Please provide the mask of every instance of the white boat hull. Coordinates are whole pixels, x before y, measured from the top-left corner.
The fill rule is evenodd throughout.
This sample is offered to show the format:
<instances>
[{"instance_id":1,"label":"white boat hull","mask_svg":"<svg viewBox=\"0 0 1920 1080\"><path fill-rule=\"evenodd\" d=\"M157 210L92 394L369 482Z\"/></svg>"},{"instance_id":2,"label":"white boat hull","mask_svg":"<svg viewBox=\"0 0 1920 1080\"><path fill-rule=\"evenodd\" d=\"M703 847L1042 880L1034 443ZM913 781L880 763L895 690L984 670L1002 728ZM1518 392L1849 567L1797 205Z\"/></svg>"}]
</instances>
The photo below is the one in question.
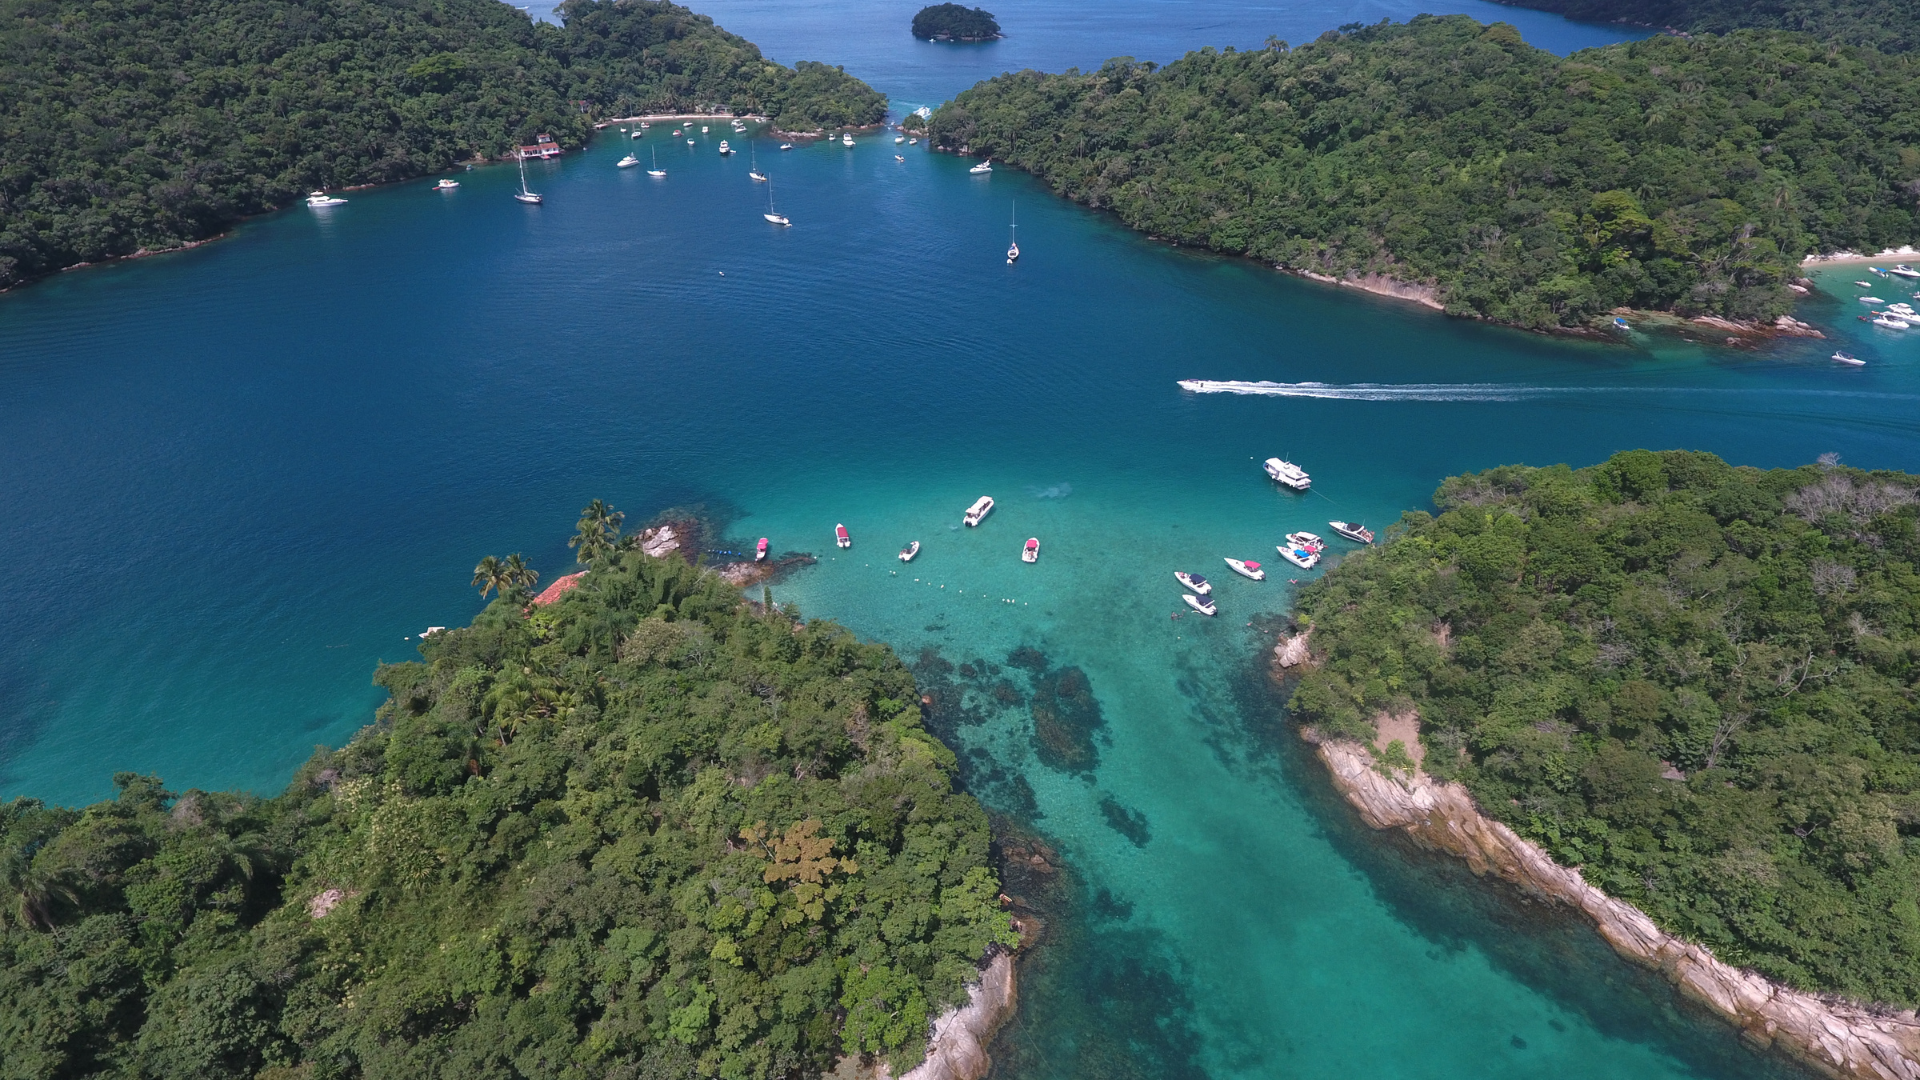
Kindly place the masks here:
<instances>
[{"instance_id":1,"label":"white boat hull","mask_svg":"<svg viewBox=\"0 0 1920 1080\"><path fill-rule=\"evenodd\" d=\"M1039 549L1037 541L1030 540L1028 546L1024 547L1021 556L1023 562L1028 563L1036 563L1039 553Z\"/></svg>"},{"instance_id":2,"label":"white boat hull","mask_svg":"<svg viewBox=\"0 0 1920 1080\"><path fill-rule=\"evenodd\" d=\"M1195 593L1201 595L1206 595L1210 593L1212 588L1211 583L1202 578L1197 579L1182 572L1175 572L1176 580L1184 587L1190 589Z\"/></svg>"},{"instance_id":3,"label":"white boat hull","mask_svg":"<svg viewBox=\"0 0 1920 1080\"><path fill-rule=\"evenodd\" d=\"M1320 558L1318 554L1308 553L1303 557L1295 550L1280 545L1277 549L1281 556L1291 563L1303 569L1311 569L1316 565Z\"/></svg>"},{"instance_id":4,"label":"white boat hull","mask_svg":"<svg viewBox=\"0 0 1920 1080\"><path fill-rule=\"evenodd\" d=\"M1182 598L1185 603L1196 612L1211 617L1217 613L1217 608L1212 603L1190 593L1182 593Z\"/></svg>"},{"instance_id":5,"label":"white boat hull","mask_svg":"<svg viewBox=\"0 0 1920 1080\"><path fill-rule=\"evenodd\" d=\"M920 550L920 545L917 541L912 543L900 553L899 558L903 563L910 562L916 557Z\"/></svg>"},{"instance_id":6,"label":"white boat hull","mask_svg":"<svg viewBox=\"0 0 1920 1080\"><path fill-rule=\"evenodd\" d=\"M1258 568L1258 564L1249 564L1241 560L1226 558L1225 562L1233 571L1247 578L1257 581L1265 581L1265 569Z\"/></svg>"},{"instance_id":7,"label":"white boat hull","mask_svg":"<svg viewBox=\"0 0 1920 1080\"><path fill-rule=\"evenodd\" d=\"M767 221L780 226L791 226L790 220L784 216L770 213L762 215Z\"/></svg>"}]
</instances>

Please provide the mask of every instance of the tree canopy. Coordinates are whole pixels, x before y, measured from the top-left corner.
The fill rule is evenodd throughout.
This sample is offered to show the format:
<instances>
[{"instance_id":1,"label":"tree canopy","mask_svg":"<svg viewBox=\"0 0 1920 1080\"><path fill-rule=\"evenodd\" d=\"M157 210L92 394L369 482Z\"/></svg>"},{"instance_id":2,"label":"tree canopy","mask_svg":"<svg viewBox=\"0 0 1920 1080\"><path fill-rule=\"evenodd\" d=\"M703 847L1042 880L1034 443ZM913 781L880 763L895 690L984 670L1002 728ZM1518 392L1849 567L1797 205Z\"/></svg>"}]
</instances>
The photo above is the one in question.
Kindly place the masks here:
<instances>
[{"instance_id":1,"label":"tree canopy","mask_svg":"<svg viewBox=\"0 0 1920 1080\"><path fill-rule=\"evenodd\" d=\"M1812 250L1877 249L1915 241L1920 162L1920 81L1913 58L1821 43L1802 35L1750 31L1692 40L1662 37L1559 57L1526 45L1512 26L1421 15L1406 24L1349 28L1296 48L1191 53L1164 68L1120 58L1091 73L1010 73L972 87L933 115L935 145L994 157L1035 173L1057 191L1155 235L1313 273L1344 276L1376 273L1433 286L1448 311L1537 328L1585 324L1620 306L1759 320L1787 312L1798 260Z\"/></svg>"},{"instance_id":2,"label":"tree canopy","mask_svg":"<svg viewBox=\"0 0 1920 1080\"><path fill-rule=\"evenodd\" d=\"M1572 19L1595 22L1622 22L1694 32L1724 33L1743 27L1807 32L1822 39L1875 47L1888 52L1910 51L1920 40L1920 4L1912 0L1526 0L1521 6L1556 12Z\"/></svg>"},{"instance_id":3,"label":"tree canopy","mask_svg":"<svg viewBox=\"0 0 1920 1080\"><path fill-rule=\"evenodd\" d=\"M1465 783L1481 807L1607 892L1638 906L1669 931L1709 946L1723 959L1803 989L1910 1006L1920 1001L1920 663L1920 477L1823 465L1772 471L1731 467L1709 453L1629 451L1589 469L1507 467L1446 480L1434 498L1439 514L1408 513L1381 548L1350 556L1302 592L1299 610L1320 663L1301 677L1289 706L1297 719L1337 735L1374 740L1378 715L1416 710L1426 771Z\"/></svg>"},{"instance_id":4,"label":"tree canopy","mask_svg":"<svg viewBox=\"0 0 1920 1080\"><path fill-rule=\"evenodd\" d=\"M948 2L925 7L916 13L912 22L912 34L918 38L973 42L991 40L1000 37L1000 28L992 14L977 7L970 9L961 4Z\"/></svg>"},{"instance_id":5,"label":"tree canopy","mask_svg":"<svg viewBox=\"0 0 1920 1080\"><path fill-rule=\"evenodd\" d=\"M121 774L115 799L72 811L21 798L0 806L0 1076L612 1078L818 1076L843 1052L882 1055L900 1072L920 1057L931 1016L959 1000L987 951L1016 941L998 901L985 812L953 788L954 755L923 729L913 678L886 647L860 643L841 627L748 603L708 571L624 549L598 558L581 583L549 606L526 609L525 592L511 587L469 626L426 638L421 661L382 666L375 679L392 694L373 725L340 751L317 753L279 797L165 791L157 778Z\"/></svg>"},{"instance_id":6,"label":"tree canopy","mask_svg":"<svg viewBox=\"0 0 1920 1080\"><path fill-rule=\"evenodd\" d=\"M0 283L0 289L71 265L209 238L240 217L287 205L309 190L402 180L472 159L498 157L542 132L571 147L587 140L595 117L696 109L763 113L792 130L880 121L886 98L838 68L803 62L792 69L770 62L752 44L713 25L712 20L663 0L566 0L563 28L537 22L493 0L0 0Z\"/></svg>"}]
</instances>

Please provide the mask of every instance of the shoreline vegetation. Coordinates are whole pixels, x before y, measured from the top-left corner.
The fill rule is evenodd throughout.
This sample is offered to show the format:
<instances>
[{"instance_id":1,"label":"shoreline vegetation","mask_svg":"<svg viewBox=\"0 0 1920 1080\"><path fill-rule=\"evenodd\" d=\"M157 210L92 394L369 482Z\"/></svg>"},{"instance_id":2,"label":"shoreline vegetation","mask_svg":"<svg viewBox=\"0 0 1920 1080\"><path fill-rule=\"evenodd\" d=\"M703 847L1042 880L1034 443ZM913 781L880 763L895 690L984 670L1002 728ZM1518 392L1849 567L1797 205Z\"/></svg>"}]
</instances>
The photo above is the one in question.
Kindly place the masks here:
<instances>
[{"instance_id":1,"label":"shoreline vegetation","mask_svg":"<svg viewBox=\"0 0 1920 1080\"><path fill-rule=\"evenodd\" d=\"M664 547L672 523L624 536L619 512L596 501L584 511L571 545L588 569L538 607L529 602L538 577L516 556L482 560L475 583L501 594L468 626L429 634L418 661L381 665L374 680L390 694L371 725L338 751L317 751L280 796L166 791L155 777L116 775L117 797L76 811L21 798L0 806L0 1058L23 1075L123 1074L316 1080L359 1075L687 1076L774 1077L827 1073L848 1057L880 1070L919 1064L939 1023L935 1069L985 1062L980 1047L1013 994L1010 952L1021 942L1001 895L986 813L953 785L957 759L923 726L914 678L891 650L741 591Z\"/></svg>"},{"instance_id":2,"label":"shoreline vegetation","mask_svg":"<svg viewBox=\"0 0 1920 1080\"><path fill-rule=\"evenodd\" d=\"M1915 205L1907 187L1920 171L1899 149L1920 133L1907 111L1920 103L1913 58L1824 44L1804 35L1753 31L1693 39L1664 37L1585 51L1564 59L1526 45L1511 25L1420 15L1403 25L1349 26L1298 47L1276 40L1257 52L1203 49L1164 67L1119 57L1092 73L1015 72L976 85L936 110L929 127L935 148L991 158L1034 173L1059 194L1115 215L1148 235L1442 306L1449 313L1539 330L1603 329L1620 308L1726 319L1759 333L1792 310L1801 259L1809 252L1895 247L1915 238Z\"/></svg>"},{"instance_id":3,"label":"shoreline vegetation","mask_svg":"<svg viewBox=\"0 0 1920 1080\"><path fill-rule=\"evenodd\" d=\"M1796 30L1842 44L1870 46L1885 52L1908 52L1920 44L1920 2L1906 0L1657 0L1496 0L1510 5L1552 12L1577 21L1627 24L1661 29L1671 33L1726 33L1740 29Z\"/></svg>"},{"instance_id":4,"label":"shoreline vegetation","mask_svg":"<svg viewBox=\"0 0 1920 1080\"><path fill-rule=\"evenodd\" d=\"M1735 468L1706 453L1629 451L1588 469L1506 467L1448 479L1435 495L1436 514L1408 512L1379 547L1350 556L1300 594L1296 633L1275 648L1275 674L1296 678L1288 708L1371 825L1408 827L1419 839L1584 910L1620 952L1656 967L1762 1044L1776 1042L1836 1076L1920 1075L1920 911L1911 901L1920 866L1920 726L1908 685L1920 644L1920 476L1846 469L1833 458L1796 470ZM1356 777L1357 760L1386 786Z\"/></svg>"},{"instance_id":5,"label":"shoreline vegetation","mask_svg":"<svg viewBox=\"0 0 1920 1080\"><path fill-rule=\"evenodd\" d=\"M790 67L767 61L753 44L719 28L709 18L663 0L566 0L558 28L491 0L445 0L436 7L216 0L182 7L181 0L2 0L10 17L0 24L0 40L20 61L0 87L0 114L11 132L0 162L0 288L12 287L76 265L173 250L218 236L236 221L291 205L311 190L362 187L417 178L464 163L502 159L543 133L571 150L590 138L596 116L675 110L761 114L792 130L880 124L885 118L886 98L840 68L804 60Z\"/></svg>"}]
</instances>

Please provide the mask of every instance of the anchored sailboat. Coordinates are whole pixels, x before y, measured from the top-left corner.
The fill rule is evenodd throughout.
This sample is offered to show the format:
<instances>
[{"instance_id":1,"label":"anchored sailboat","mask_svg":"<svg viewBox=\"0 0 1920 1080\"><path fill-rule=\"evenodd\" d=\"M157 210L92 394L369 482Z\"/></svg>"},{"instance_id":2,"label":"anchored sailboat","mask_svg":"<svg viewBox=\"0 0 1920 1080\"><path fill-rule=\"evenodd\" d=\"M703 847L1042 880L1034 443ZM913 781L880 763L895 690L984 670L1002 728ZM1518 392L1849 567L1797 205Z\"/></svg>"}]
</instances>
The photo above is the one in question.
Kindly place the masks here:
<instances>
[{"instance_id":1,"label":"anchored sailboat","mask_svg":"<svg viewBox=\"0 0 1920 1080\"><path fill-rule=\"evenodd\" d=\"M765 182L769 179L757 169L757 151L754 147L750 146L750 158L751 166L749 175L751 179L757 182Z\"/></svg>"},{"instance_id":2,"label":"anchored sailboat","mask_svg":"<svg viewBox=\"0 0 1920 1080\"><path fill-rule=\"evenodd\" d=\"M768 182L769 198L769 210L762 216L769 222L782 226L790 226L792 222L786 217L775 212L770 178Z\"/></svg>"},{"instance_id":3,"label":"anchored sailboat","mask_svg":"<svg viewBox=\"0 0 1920 1080\"><path fill-rule=\"evenodd\" d=\"M652 157L653 167L648 170L648 175L655 177L662 177L666 176L666 172L658 167L657 160L657 148L653 150Z\"/></svg>"},{"instance_id":4,"label":"anchored sailboat","mask_svg":"<svg viewBox=\"0 0 1920 1080\"><path fill-rule=\"evenodd\" d=\"M544 201L540 194L531 192L527 186L525 170L525 156L520 156L519 163L521 187L520 191L513 193L513 197L518 201L531 204L540 204Z\"/></svg>"},{"instance_id":5,"label":"anchored sailboat","mask_svg":"<svg viewBox=\"0 0 1920 1080\"><path fill-rule=\"evenodd\" d=\"M1013 216L1010 225L1010 245L1006 253L1007 263L1010 265L1016 262L1020 256L1020 250L1017 244L1017 201L1013 209Z\"/></svg>"}]
</instances>

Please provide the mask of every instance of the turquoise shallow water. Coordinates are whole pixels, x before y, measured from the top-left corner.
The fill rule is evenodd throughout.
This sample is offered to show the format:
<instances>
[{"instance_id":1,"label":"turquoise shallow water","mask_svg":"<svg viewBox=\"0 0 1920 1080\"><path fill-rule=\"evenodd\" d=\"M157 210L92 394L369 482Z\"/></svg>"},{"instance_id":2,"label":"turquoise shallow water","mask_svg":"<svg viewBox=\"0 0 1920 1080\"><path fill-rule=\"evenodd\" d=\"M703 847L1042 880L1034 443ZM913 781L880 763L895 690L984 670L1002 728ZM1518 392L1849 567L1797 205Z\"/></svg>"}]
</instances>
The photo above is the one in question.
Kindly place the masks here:
<instances>
[{"instance_id":1,"label":"turquoise shallow water","mask_svg":"<svg viewBox=\"0 0 1920 1080\"><path fill-rule=\"evenodd\" d=\"M75 802L101 796L114 769L157 770L174 785L276 788L316 743L337 744L371 716L373 663L413 655L409 636L477 610L466 580L478 555L521 550L549 578L568 569L564 539L580 504L602 496L634 514L704 503L734 537L822 555L775 594L899 648L938 699L930 711L987 804L1059 847L1070 885L1018 884L1051 897L1055 943L1030 966L1022 1018L999 1052L1006 1076L1756 1076L1771 1070L1574 929L1360 831L1285 731L1254 661L1289 586L1230 579L1221 556L1270 558L1280 533L1346 516L1384 525L1450 473L1511 461L1589 463L1623 447L1688 445L1756 465L1798 464L1830 450L1861 466L1915 468L1920 347L1855 322L1847 269L1804 309L1871 364L1838 369L1820 341L1738 353L1640 337L1609 346L1508 332L1150 242L1004 171L988 177L878 137L787 152L756 144L793 229L768 228L745 159L715 156L716 131L695 149L657 137L666 180L615 170L616 139L531 171L547 206L512 203L510 170L475 170L451 196L414 184L356 194L335 212L274 214L194 252L67 275L0 299L0 541L16 580L0 616L0 792ZM790 12L722 5L720 21L791 58ZM814 56L910 73L912 44L875 35ZM1219 582L1221 618L1182 617L1171 572L1185 567ZM1094 752L1064 763L1034 736L1034 697ZM1275 492L1256 461L1288 452L1314 472L1311 495ZM1182 392L1186 377L1294 384L1245 395ZM943 95L978 75L946 69L881 88ZM1085 43L1062 30L1037 65L1082 63ZM959 530L959 512L981 492L1001 503L982 529ZM999 255L1016 198L1025 258L1008 268ZM1115 20L1172 27L1153 5L1122 6ZM1071 26L1072 8L1040 5L1031 20ZM892 554L916 537L926 552L904 570ZM1025 536L1043 537L1040 564L1018 562ZM1250 35L1267 9L1228 8ZM831 548L843 520L856 547Z\"/></svg>"}]
</instances>

